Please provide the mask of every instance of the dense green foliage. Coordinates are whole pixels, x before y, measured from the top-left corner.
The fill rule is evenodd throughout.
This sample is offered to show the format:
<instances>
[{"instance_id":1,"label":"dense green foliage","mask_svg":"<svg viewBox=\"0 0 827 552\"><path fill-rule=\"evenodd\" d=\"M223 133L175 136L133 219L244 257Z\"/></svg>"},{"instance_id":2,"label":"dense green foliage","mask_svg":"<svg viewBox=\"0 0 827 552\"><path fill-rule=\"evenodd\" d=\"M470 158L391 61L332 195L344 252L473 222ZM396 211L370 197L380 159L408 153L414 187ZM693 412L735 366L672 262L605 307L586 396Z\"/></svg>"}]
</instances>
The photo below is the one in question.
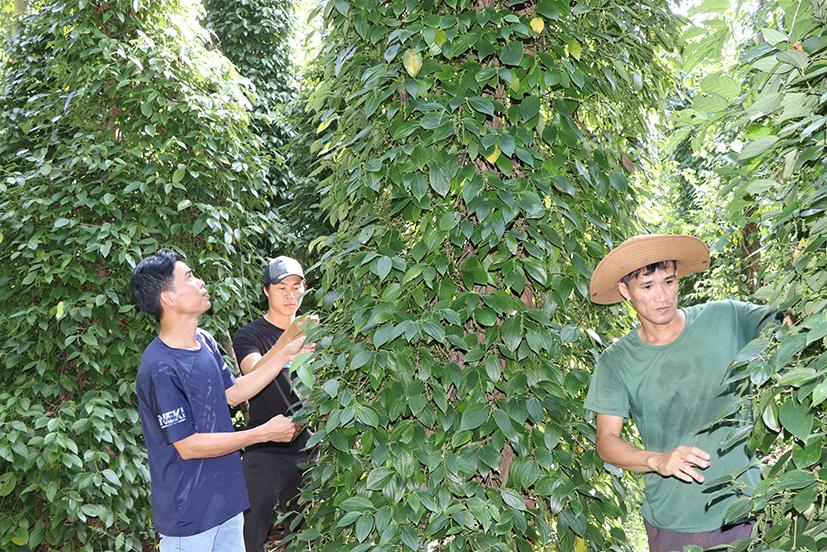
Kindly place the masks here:
<instances>
[{"instance_id":1,"label":"dense green foliage","mask_svg":"<svg viewBox=\"0 0 827 552\"><path fill-rule=\"evenodd\" d=\"M827 548L827 475L824 450L827 229L824 162L827 29L819 3L773 2L746 16L726 16L758 30L736 65L684 84L680 101L657 50L671 51L678 21L661 2L627 4L617 1L503 3L465 0L330 0L321 5L325 40L304 115L286 112L298 126L294 135L280 109L293 94L284 44L292 2L205 2L211 38L194 26L189 3L51 2L10 27L0 59L0 366L0 549L129 550L152 538L146 467L133 388L140 353L156 331L148 317L134 313L125 289L134 262L160 246L173 246L208 282L220 313L201 322L221 340L251 316L262 258L289 247L301 258L301 246L326 229L307 259L320 261L320 352L311 363L295 362L321 455L305 494L310 506L293 549L398 550L408 548L605 550L629 545L619 523L636 501L633 479L608 473L593 451L593 430L581 406L592 364L609 341L629 328L624 308L592 305L586 293L591 266L623 238L642 229L700 231L716 255L712 271L684 283L692 300L725 294L791 308L797 328L768 334L741 353L731 377L755 388L752 403L735 403L718 418L756 414L749 445L766 459L765 479L751 499L735 503L732 519L750 510L774 527L748 544L761 551ZM667 105L692 104L675 115L666 151L680 153L679 188L651 197L675 197L680 212L642 225L639 211L660 165L651 130L652 112ZM691 28L679 66L689 72L718 61L733 31L711 1L695 11L710 14L705 33ZM319 205L313 177L323 178Z\"/></svg>"},{"instance_id":2,"label":"dense green foliage","mask_svg":"<svg viewBox=\"0 0 827 552\"><path fill-rule=\"evenodd\" d=\"M705 76L691 107L673 117L678 129L673 144L690 135L696 152L721 143L716 169L721 185L714 190L721 208L721 228L743 228L751 233L737 238L757 243L751 264L757 267L754 299L789 309L797 321L795 329L778 331L747 346L733 365L732 380L753 386L752 403L737 402L717 415L720 423L750 414L756 423L751 434L733 433L729 444L748 438L751 449L767 458L763 481L756 489L752 500L742 498L732 505L731 520L751 511L760 521L772 521L772 530L742 544L758 550L823 550L827 545L827 457L825 453L825 399L827 395L827 357L824 353L827 333L827 257L824 250L827 243L827 174L824 170L826 115L823 102L827 88L827 14L818 3L781 2L742 19L754 24L755 38L740 53L736 67ZM698 43L696 50L709 52L724 30L712 23L713 34ZM732 237L725 232L716 236L726 241ZM722 492L727 492L727 481L722 481Z\"/></svg>"},{"instance_id":3,"label":"dense green foliage","mask_svg":"<svg viewBox=\"0 0 827 552\"><path fill-rule=\"evenodd\" d=\"M659 108L670 82L656 55L657 46L671 46L675 20L664 3L593 2L576 4L543 0L510 7L496 2L331 0L323 5L327 34L320 64L325 75L307 103L318 125L319 170L329 171L320 191L337 233L316 245L323 250L321 352L313 363L297 366L297 374L307 389L321 457L305 494L311 502L304 529L291 544L295 549L350 550L419 550L435 544L453 550L529 550L547 545L559 550L604 550L627 539L618 525L632 501L620 479L606 472L592 447L593 429L584 417L582 402L591 367L618 319L618 308L599 308L587 300L591 269L610 247L634 231L632 220L647 149L649 109Z\"/></svg>"},{"instance_id":4,"label":"dense green foliage","mask_svg":"<svg viewBox=\"0 0 827 552\"><path fill-rule=\"evenodd\" d=\"M125 289L133 266L140 258L161 246L173 246L208 284L221 315L201 320L222 342L248 313L250 302L257 298L260 286L241 276L244 266L259 265L264 254L276 248L275 215L267 209L263 166L245 108L250 106L236 70L223 56L204 47L203 32L190 25L189 8L176 2L113 1L91 5L81 1L52 3L15 24L4 44L5 63L0 82L0 315L0 549L141 550L141 539L152 538L145 448L141 442L134 383L141 352L157 331L153 320L136 313Z\"/></svg>"},{"instance_id":5,"label":"dense green foliage","mask_svg":"<svg viewBox=\"0 0 827 552\"><path fill-rule=\"evenodd\" d=\"M309 122L302 112L303 102L298 94L307 93L307 83L298 79L291 55L292 51L290 42L295 8L293 0L238 0L229 2L209 0L203 3L206 11L204 23L216 36L220 50L254 86L252 130L262 142L262 154L267 161L265 196L269 211L275 211L281 224L268 230L282 237L284 248L270 252L269 257L286 254L297 258L308 268L318 259L309 253L308 245L316 236L329 234L332 229L325 223L315 190L316 180L309 178L311 158L306 143ZM315 276L312 272L308 275L311 285L315 283ZM259 267L250 267L251 277Z\"/></svg>"},{"instance_id":6,"label":"dense green foliage","mask_svg":"<svg viewBox=\"0 0 827 552\"><path fill-rule=\"evenodd\" d=\"M288 104L294 97L289 44L293 4L292 0L245 0L225 1L207 0L203 2L205 11L204 26L216 35L218 48L235 66L241 75L250 81L253 87L253 130L260 138L264 152L269 158L267 178L268 199L272 210L289 200L293 180L289 170L287 145L292 135L289 124L281 114L284 105Z\"/></svg>"}]
</instances>

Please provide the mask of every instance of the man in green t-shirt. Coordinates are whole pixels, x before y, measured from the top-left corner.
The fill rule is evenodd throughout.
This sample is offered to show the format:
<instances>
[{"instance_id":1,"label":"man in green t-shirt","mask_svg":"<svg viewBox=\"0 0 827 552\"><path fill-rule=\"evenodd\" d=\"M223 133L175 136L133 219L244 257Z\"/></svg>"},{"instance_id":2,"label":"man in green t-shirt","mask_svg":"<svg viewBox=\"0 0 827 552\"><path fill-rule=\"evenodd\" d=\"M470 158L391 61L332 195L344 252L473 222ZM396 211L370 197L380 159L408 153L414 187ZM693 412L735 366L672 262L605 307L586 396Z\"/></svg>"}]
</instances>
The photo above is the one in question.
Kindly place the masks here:
<instances>
[{"instance_id":1,"label":"man in green t-shirt","mask_svg":"<svg viewBox=\"0 0 827 552\"><path fill-rule=\"evenodd\" d=\"M718 301L686 308L678 308L678 277L708 269L710 258L707 246L696 237L680 235L641 235L628 240L610 252L595 269L590 288L592 301L605 305L630 300L641 324L609 347L598 360L584 407L596 413L597 453L607 463L632 472L646 472L643 512L651 552L681 551L687 544L724 549L726 544L749 537L754 523L748 520L725 527L726 510L740 494L749 495L760 479L760 468L743 441L722 451L721 446L733 427L707 428L718 411L735 397L736 390L724 382L727 369L739 351L757 335L776 310L737 301ZM739 471L740 489L720 498L707 483ZM622 439L622 427L629 414L639 430L644 449L638 448Z\"/></svg>"}]
</instances>

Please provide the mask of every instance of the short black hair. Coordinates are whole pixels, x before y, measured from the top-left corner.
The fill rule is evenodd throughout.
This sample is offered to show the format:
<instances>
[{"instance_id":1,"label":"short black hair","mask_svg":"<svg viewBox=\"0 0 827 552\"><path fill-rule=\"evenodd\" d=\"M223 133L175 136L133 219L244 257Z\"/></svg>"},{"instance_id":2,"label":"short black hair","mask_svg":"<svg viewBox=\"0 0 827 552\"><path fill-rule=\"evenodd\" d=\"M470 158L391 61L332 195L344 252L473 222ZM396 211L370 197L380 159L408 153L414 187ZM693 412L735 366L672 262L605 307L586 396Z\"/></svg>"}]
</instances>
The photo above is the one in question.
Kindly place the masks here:
<instances>
[{"instance_id":1,"label":"short black hair","mask_svg":"<svg viewBox=\"0 0 827 552\"><path fill-rule=\"evenodd\" d=\"M676 267L677 262L673 260L661 261L647 265L632 272L623 277L620 281L628 287L630 281L635 278L639 277L642 274L646 276L650 276L659 270L669 270L670 265Z\"/></svg>"},{"instance_id":2,"label":"short black hair","mask_svg":"<svg viewBox=\"0 0 827 552\"><path fill-rule=\"evenodd\" d=\"M175 252L166 248L159 250L154 254L143 259L135 268L132 273L129 284L129 290L133 301L140 310L152 316L156 321L160 322L163 312L160 297L161 292L174 290L174 271L176 263L182 258Z\"/></svg>"}]
</instances>

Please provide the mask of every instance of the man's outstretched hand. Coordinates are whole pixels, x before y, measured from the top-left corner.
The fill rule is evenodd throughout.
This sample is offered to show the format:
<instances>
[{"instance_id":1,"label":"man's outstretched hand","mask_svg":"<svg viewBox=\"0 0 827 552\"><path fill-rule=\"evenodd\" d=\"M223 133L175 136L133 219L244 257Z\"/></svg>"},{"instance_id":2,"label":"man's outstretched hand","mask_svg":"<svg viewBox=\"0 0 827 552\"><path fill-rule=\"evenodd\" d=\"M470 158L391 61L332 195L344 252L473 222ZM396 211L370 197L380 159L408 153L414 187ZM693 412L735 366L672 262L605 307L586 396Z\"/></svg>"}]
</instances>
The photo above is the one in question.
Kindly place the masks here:
<instances>
[{"instance_id":1,"label":"man's outstretched hand","mask_svg":"<svg viewBox=\"0 0 827 552\"><path fill-rule=\"evenodd\" d=\"M668 477L673 476L685 482L691 482L694 480L700 483L704 483L704 477L692 467L707 468L710 464L710 455L698 447L679 446L671 451L663 453L657 453L649 458L648 463L652 469L661 475Z\"/></svg>"}]
</instances>

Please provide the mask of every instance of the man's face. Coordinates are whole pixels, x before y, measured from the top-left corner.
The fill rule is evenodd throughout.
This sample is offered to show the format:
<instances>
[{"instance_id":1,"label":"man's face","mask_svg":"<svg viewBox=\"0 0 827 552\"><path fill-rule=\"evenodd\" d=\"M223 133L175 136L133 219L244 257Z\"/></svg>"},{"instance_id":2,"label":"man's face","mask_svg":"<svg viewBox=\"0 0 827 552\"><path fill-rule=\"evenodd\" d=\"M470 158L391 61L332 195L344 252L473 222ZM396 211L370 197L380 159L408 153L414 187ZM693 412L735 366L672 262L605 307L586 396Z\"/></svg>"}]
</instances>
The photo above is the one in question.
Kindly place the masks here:
<instances>
[{"instance_id":1,"label":"man's face","mask_svg":"<svg viewBox=\"0 0 827 552\"><path fill-rule=\"evenodd\" d=\"M305 290L305 286L302 278L296 275L291 275L282 279L279 283L271 284L266 292L268 298L270 310L275 311L278 315L286 317L294 317L301 304L300 296Z\"/></svg>"},{"instance_id":2,"label":"man's face","mask_svg":"<svg viewBox=\"0 0 827 552\"><path fill-rule=\"evenodd\" d=\"M200 315L207 311L211 306L209 295L206 290L204 281L194 276L193 272L187 265L180 261L178 261L175 266L173 277L174 286L172 291L167 291L168 297L171 302L170 308L184 314L193 314Z\"/></svg>"},{"instance_id":3,"label":"man's face","mask_svg":"<svg viewBox=\"0 0 827 552\"><path fill-rule=\"evenodd\" d=\"M642 322L645 321L657 325L669 324L675 317L678 307L678 280L675 265L666 270L657 270L652 274L647 276L641 273L638 277L631 279L628 285L622 283L618 283L618 289L622 296L631 301Z\"/></svg>"}]
</instances>

